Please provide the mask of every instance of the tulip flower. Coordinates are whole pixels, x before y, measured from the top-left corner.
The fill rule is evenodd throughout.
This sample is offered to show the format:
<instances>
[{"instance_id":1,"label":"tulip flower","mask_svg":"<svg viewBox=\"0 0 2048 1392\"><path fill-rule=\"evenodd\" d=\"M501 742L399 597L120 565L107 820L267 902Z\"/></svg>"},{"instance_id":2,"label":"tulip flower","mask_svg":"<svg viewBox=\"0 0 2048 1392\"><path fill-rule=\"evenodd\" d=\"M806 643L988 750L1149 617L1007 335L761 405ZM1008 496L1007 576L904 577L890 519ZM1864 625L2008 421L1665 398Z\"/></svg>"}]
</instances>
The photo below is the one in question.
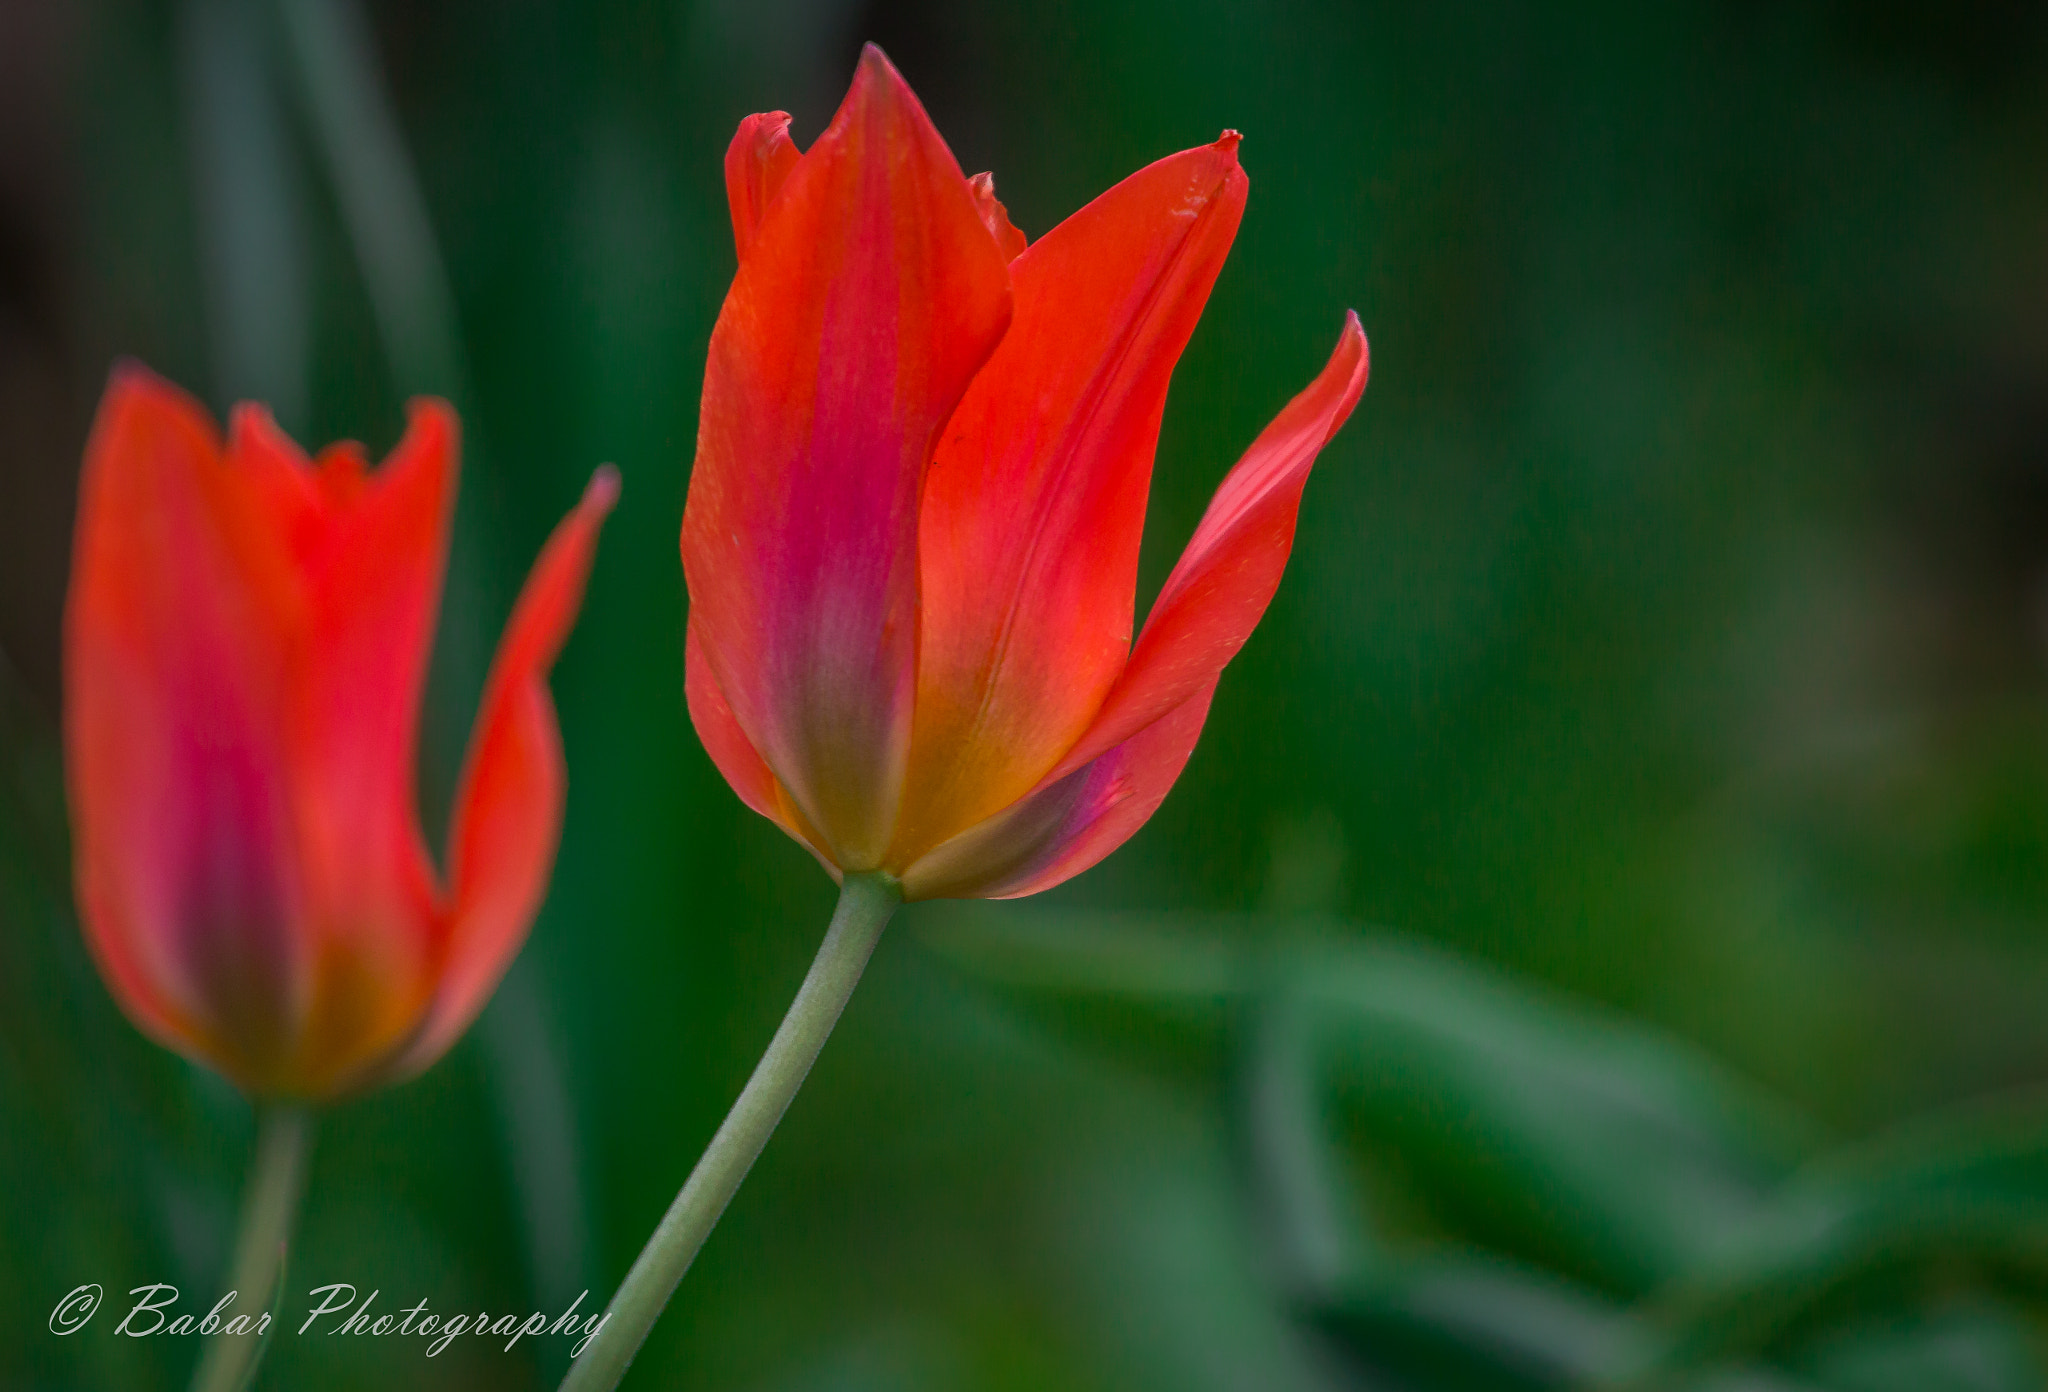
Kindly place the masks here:
<instances>
[{"instance_id":1,"label":"tulip flower","mask_svg":"<svg viewBox=\"0 0 2048 1392\"><path fill-rule=\"evenodd\" d=\"M416 400L403 441L373 474L357 445L336 444L310 462L259 405L237 407L224 444L197 403L137 365L117 367L87 445L65 629L65 736L78 894L87 942L117 1002L147 1035L220 1071L253 1096L318 1103L415 1073L437 1059L476 1017L521 944L544 894L559 834L566 774L546 673L574 621L601 522L618 493L616 473L603 469L546 546L519 599L492 667L455 802L445 885L430 860L415 807L417 723L444 566L456 470L457 420L445 402Z\"/></svg>"},{"instance_id":2,"label":"tulip flower","mask_svg":"<svg viewBox=\"0 0 2048 1392\"><path fill-rule=\"evenodd\" d=\"M832 126L800 156L780 112L747 119L725 162L740 267L712 336L681 546L690 595L687 678L690 711L703 743L736 793L814 852L834 875L884 872L908 898L1023 896L1053 886L1103 859L1151 817L1196 743L1221 670L1250 635L1279 584L1310 465L1356 404L1367 380L1367 343L1352 315L1325 370L1262 433L1224 481L1134 644L1131 640L1140 534L1167 385L1235 235L1247 195L1234 132L1141 169L1031 244L1011 225L987 175L965 178L909 88L872 46Z\"/></svg>"},{"instance_id":3,"label":"tulip flower","mask_svg":"<svg viewBox=\"0 0 2048 1392\"><path fill-rule=\"evenodd\" d=\"M806 981L742 1094L614 1298L606 1324L563 1382L564 1392L612 1389L810 1069L895 906L906 899L1015 896L1039 892L1089 868L1130 837L1160 805L1193 750L1222 669L1247 640L1279 585L1310 465L1353 409L1367 381L1367 344L1354 314L1323 372L1278 415L1226 477L1133 644L1139 537L1168 380L1233 240L1247 195L1234 132L1136 172L1032 244L1012 225L988 175L965 177L914 95L876 47L868 46L840 111L809 151L798 153L780 111L743 120L724 163L739 266L711 338L681 548L691 603L685 662L688 709L708 753L739 797L810 849L842 885L840 904Z\"/></svg>"}]
</instances>

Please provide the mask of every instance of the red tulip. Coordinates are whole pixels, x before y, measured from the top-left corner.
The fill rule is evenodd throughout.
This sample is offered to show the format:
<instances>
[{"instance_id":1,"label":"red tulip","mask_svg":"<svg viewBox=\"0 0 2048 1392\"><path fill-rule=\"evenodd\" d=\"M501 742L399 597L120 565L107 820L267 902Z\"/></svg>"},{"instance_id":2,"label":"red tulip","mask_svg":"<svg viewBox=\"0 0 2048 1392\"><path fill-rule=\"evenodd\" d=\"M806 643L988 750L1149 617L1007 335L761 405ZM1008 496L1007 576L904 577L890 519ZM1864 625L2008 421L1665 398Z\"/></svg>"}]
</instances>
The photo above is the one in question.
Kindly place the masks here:
<instances>
[{"instance_id":1,"label":"red tulip","mask_svg":"<svg viewBox=\"0 0 2048 1392\"><path fill-rule=\"evenodd\" d=\"M835 119L808 152L797 153L781 112L743 121L725 165L740 266L711 339L681 550L691 596L687 690L693 723L739 796L811 849L836 875L881 870L899 878L906 897L1008 897L1040 891L1088 868L1126 840L1158 807L1191 753L1220 673L1262 616L1283 571L1309 466L1358 401L1367 377L1367 344L1353 314L1325 371L1277 417L1225 479L1135 643L1131 642L1139 538L1167 383L1231 243L1247 196L1234 134L1159 161L1121 182L1026 249L985 176L965 178L913 93L872 45Z\"/></svg>"},{"instance_id":2,"label":"red tulip","mask_svg":"<svg viewBox=\"0 0 2048 1392\"><path fill-rule=\"evenodd\" d=\"M419 1071L441 1055L479 1012L522 942L544 894L559 834L566 775L546 674L576 615L599 528L619 489L607 467L547 544L518 602L489 675L452 815L447 886L435 871L419 826L414 793L417 722L444 565L456 467L457 419L445 402L416 400L404 439L374 474L355 444L334 445L310 462L259 405L238 406L224 447L207 413L187 396L138 366L115 371L87 446L65 630L65 732L78 894L87 938L113 995L146 1034L218 1069L253 1095L321 1101Z\"/></svg>"}]
</instances>

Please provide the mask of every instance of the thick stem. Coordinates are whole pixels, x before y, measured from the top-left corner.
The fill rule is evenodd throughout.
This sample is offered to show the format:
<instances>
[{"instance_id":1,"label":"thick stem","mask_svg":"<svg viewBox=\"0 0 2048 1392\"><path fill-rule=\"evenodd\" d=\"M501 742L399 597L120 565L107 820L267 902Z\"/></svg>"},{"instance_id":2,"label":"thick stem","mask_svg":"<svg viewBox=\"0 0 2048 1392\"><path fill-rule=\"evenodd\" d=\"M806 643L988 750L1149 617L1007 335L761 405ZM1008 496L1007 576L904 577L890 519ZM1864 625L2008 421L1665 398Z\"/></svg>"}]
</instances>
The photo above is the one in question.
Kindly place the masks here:
<instances>
[{"instance_id":1,"label":"thick stem","mask_svg":"<svg viewBox=\"0 0 2048 1392\"><path fill-rule=\"evenodd\" d=\"M236 1293L235 1301L222 1312L223 1322L245 1315L251 1333L215 1333L205 1340L206 1350L192 1380L192 1392L239 1392L248 1385L267 1334L252 1332L273 1305L277 1283L282 1279L285 1253L301 1199L314 1130L313 1112L302 1106L276 1105L262 1111L256 1150L244 1195L229 1289Z\"/></svg>"},{"instance_id":2,"label":"thick stem","mask_svg":"<svg viewBox=\"0 0 2048 1392\"><path fill-rule=\"evenodd\" d=\"M596 1338L574 1363L559 1392L607 1392L616 1387L693 1260L798 1091L857 984L883 930L901 900L900 887L886 874L846 875L832 922L804 983L741 1094L613 1298Z\"/></svg>"}]
</instances>

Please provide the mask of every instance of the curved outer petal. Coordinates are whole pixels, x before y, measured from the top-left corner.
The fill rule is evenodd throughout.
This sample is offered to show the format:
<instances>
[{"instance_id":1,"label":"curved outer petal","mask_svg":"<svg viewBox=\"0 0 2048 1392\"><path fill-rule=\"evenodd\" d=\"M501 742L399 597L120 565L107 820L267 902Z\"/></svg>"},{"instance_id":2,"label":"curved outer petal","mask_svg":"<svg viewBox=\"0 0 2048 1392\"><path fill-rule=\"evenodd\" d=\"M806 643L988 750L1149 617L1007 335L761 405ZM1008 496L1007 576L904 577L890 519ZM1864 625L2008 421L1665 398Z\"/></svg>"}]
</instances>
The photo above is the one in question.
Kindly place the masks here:
<instances>
[{"instance_id":1,"label":"curved outer petal","mask_svg":"<svg viewBox=\"0 0 2048 1392\"><path fill-rule=\"evenodd\" d=\"M306 1000L311 964L305 943L288 929L301 918L304 894L296 869L282 711L287 687L283 641L304 601L266 499L229 477L212 424L193 400L138 366L123 364L113 374L86 451L65 622L65 736L76 876L85 934L112 992L140 1028L170 1046L210 1062L245 1086L261 1088L293 1039Z\"/></svg>"},{"instance_id":2,"label":"curved outer petal","mask_svg":"<svg viewBox=\"0 0 2048 1392\"><path fill-rule=\"evenodd\" d=\"M1190 757L1205 721L1217 680L1215 676L1181 705L1122 744L926 855L902 875L907 900L947 897L1014 898L1047 890L1100 862L1142 827L1166 797Z\"/></svg>"},{"instance_id":3,"label":"curved outer petal","mask_svg":"<svg viewBox=\"0 0 2048 1392\"><path fill-rule=\"evenodd\" d=\"M1253 630L1276 589L1290 549L1302 490L1316 455L1348 417L1364 389L1369 364L1367 344L1353 313L1324 372L1277 416L1223 482L1158 600L1121 681L1076 751L1026 797L926 854L903 873L906 898L961 897L1007 898L1041 892L1094 865L1128 839L1154 813L1181 772L1198 738L1223 667Z\"/></svg>"},{"instance_id":4,"label":"curved outer petal","mask_svg":"<svg viewBox=\"0 0 2048 1392\"><path fill-rule=\"evenodd\" d=\"M862 871L878 864L896 819L916 677L918 617L917 509L934 437L1009 323L1009 275L955 162L907 86L871 46L833 123L787 177L747 250L712 336L681 547L701 651L737 721L842 867Z\"/></svg>"},{"instance_id":5,"label":"curved outer petal","mask_svg":"<svg viewBox=\"0 0 2048 1392\"><path fill-rule=\"evenodd\" d=\"M1355 313L1348 313L1338 344L1322 373L1270 423L1223 482L1158 597L1124 671L1086 733L1050 776L1057 779L1127 740L1207 688L1249 637L1276 591L1292 545L1301 494L1315 458L1349 416L1364 390L1369 368L1369 348Z\"/></svg>"},{"instance_id":6,"label":"curved outer petal","mask_svg":"<svg viewBox=\"0 0 2048 1392\"><path fill-rule=\"evenodd\" d=\"M1236 161L1237 135L1228 132L1214 144L1167 157L1129 177L1045 235L1010 264L1017 298L1015 323L945 429L927 485L921 529L923 616L915 731L903 820L889 860L898 865L1015 801L1040 781L1087 727L1128 655L1139 543L1151 470L1170 375L1197 321L1238 227L1248 184Z\"/></svg>"},{"instance_id":7,"label":"curved outer petal","mask_svg":"<svg viewBox=\"0 0 2048 1392\"><path fill-rule=\"evenodd\" d=\"M567 779L558 723L546 676L576 620L602 523L616 502L620 479L608 465L595 473L582 499L551 535L528 578L494 657L460 781L450 832L451 908L446 940L441 946L437 991L420 1031L384 1076L405 1076L434 1062L474 1020L520 947L545 894L558 844Z\"/></svg>"},{"instance_id":8,"label":"curved outer petal","mask_svg":"<svg viewBox=\"0 0 2048 1392\"><path fill-rule=\"evenodd\" d=\"M768 207L801 156L788 135L790 116L784 111L754 114L743 119L725 157L725 176L737 253L743 258Z\"/></svg>"}]
</instances>

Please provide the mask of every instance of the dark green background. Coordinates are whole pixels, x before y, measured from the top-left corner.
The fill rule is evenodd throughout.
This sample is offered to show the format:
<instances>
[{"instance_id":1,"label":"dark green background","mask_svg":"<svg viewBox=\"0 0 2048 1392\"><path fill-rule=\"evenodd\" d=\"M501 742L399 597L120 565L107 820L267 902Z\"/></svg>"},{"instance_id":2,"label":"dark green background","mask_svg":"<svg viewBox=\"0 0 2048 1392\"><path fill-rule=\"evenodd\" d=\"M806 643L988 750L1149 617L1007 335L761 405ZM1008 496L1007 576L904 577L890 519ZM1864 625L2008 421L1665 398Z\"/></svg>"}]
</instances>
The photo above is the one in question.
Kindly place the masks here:
<instances>
[{"instance_id":1,"label":"dark green background","mask_svg":"<svg viewBox=\"0 0 2048 1392\"><path fill-rule=\"evenodd\" d=\"M178 1388L196 1349L114 1337L121 1290L171 1280L196 1301L219 1281L252 1120L227 1087L140 1040L94 978L71 916L61 792L57 634L78 450L110 361L132 353L213 403L263 394L301 441L394 442L408 393L451 394L467 428L464 486L430 704L421 800L436 843L482 669L527 563L598 461L617 461L626 485L556 683L573 783L554 889L511 980L478 1029L425 1077L325 1118L292 1278L506 1313L609 1291L721 1116L798 982L833 899L826 877L720 783L683 715L679 528L705 340L733 266L719 162L740 115L784 106L807 144L836 104L863 38L884 44L971 172L992 167L1015 221L1034 236L1141 163L1238 127L1253 188L1241 236L1173 385L1155 473L1140 608L1238 451L1321 363L1349 306L1373 341L1371 387L1310 481L1292 566L1265 623L1230 670L1182 783L1142 834L1103 866L1034 903L905 913L814 1076L625 1385L733 1389L1244 1389L1560 1387L1597 1375L1634 1333L1546 1371L1472 1333L1540 1290L1734 1371L1709 1387L1887 1392L2043 1386L2048 1127L2025 1092L2048 1068L2048 27L2026 4L1429 5L753 0L316 4L369 42L300 49L265 0L13 2L0 13L0 1388ZM428 1364L418 1342L281 1338L267 1388L551 1387L563 1341L463 1345ZM1315 1279L1291 1257L1271 1098L1295 1096L1372 1271ZM400 136L444 273L405 239L404 188L348 184L352 148L317 113L322 80ZM1797 1204L1914 1187L1919 1206L1832 1266ZM1446 1322L1418 1295L1438 1269L1507 1271ZM1349 972L1362 983L1289 1055L1290 1003ZM49 1307L85 1280L118 1292L82 1334L48 1334ZM1924 1116L1929 1141L1859 1143ZM1944 1110L1993 1097L2003 1121Z\"/></svg>"}]
</instances>

